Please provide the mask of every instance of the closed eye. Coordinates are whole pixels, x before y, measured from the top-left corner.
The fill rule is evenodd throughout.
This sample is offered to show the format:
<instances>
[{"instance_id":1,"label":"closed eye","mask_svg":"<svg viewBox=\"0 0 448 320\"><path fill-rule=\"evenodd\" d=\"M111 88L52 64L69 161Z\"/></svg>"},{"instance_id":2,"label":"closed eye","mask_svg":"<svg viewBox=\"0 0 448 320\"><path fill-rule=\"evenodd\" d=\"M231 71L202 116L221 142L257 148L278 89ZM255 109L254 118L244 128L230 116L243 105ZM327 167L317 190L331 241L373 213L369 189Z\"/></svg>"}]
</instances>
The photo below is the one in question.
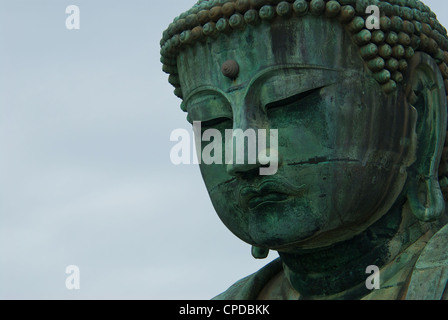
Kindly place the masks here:
<instances>
[{"instance_id":1,"label":"closed eye","mask_svg":"<svg viewBox=\"0 0 448 320\"><path fill-rule=\"evenodd\" d=\"M211 128L219 126L224 124L228 121L231 121L231 119L223 117L221 117L219 118L214 119L207 121L201 122L201 127L204 128Z\"/></svg>"},{"instance_id":2,"label":"closed eye","mask_svg":"<svg viewBox=\"0 0 448 320\"><path fill-rule=\"evenodd\" d=\"M320 92L320 90L324 87L319 87L291 96L287 98L272 102L266 105L266 109L271 109L286 106L292 103L297 102L313 95Z\"/></svg>"}]
</instances>

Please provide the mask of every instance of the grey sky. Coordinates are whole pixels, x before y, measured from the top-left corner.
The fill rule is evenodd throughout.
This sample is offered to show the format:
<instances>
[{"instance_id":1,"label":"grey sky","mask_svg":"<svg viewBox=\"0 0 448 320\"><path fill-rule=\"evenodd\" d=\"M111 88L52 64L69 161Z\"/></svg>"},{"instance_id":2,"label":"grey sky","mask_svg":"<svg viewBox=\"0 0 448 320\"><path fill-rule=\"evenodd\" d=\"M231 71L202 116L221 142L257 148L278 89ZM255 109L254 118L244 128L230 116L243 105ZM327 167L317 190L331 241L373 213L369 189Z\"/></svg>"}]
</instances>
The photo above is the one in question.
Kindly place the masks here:
<instances>
[{"instance_id":1,"label":"grey sky","mask_svg":"<svg viewBox=\"0 0 448 320\"><path fill-rule=\"evenodd\" d=\"M190 127L179 107L180 100L175 97L159 62L159 42L162 32L173 18L193 5L196 0L134 0L130 1L82 0L0 0L0 151L0 295L1 299L208 299L220 293L240 278L256 271L277 255L273 254L266 261L255 261L250 254L250 247L233 236L220 222L213 209L196 166L173 166L169 157L173 143L168 140L173 129ZM81 290L70 291L65 288L65 268L73 263L81 269ZM79 6L81 13L81 30L70 31L65 28L65 8L72 4ZM448 17L445 0L424 1L436 12L442 24L448 27Z\"/></svg>"}]
</instances>

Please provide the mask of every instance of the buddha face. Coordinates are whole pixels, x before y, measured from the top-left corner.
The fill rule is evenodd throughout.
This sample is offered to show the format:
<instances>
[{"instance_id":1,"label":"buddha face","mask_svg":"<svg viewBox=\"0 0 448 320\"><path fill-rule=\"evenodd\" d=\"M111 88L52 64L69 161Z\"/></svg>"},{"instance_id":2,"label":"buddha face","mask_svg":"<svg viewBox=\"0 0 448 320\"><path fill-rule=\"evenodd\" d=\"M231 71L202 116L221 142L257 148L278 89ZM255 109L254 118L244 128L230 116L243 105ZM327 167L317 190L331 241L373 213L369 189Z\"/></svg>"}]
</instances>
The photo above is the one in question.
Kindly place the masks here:
<instances>
[{"instance_id":1,"label":"buddha face","mask_svg":"<svg viewBox=\"0 0 448 320\"><path fill-rule=\"evenodd\" d=\"M228 229L241 239L249 244L281 251L320 247L350 238L364 230L387 212L400 194L406 181L406 168L410 165L415 152L412 133L414 129L410 109L400 92L387 95L365 67L359 54L359 50L338 22L309 15L299 19L280 19L272 23L247 28L188 48L179 54L178 65L185 104L189 121L201 121L203 131L211 128L220 130L223 136L226 129L278 130L278 170L275 175L261 176L258 169L262 164L201 164L200 169L215 210ZM223 75L221 67L228 60L237 61L240 71L234 80Z\"/></svg>"}]
</instances>

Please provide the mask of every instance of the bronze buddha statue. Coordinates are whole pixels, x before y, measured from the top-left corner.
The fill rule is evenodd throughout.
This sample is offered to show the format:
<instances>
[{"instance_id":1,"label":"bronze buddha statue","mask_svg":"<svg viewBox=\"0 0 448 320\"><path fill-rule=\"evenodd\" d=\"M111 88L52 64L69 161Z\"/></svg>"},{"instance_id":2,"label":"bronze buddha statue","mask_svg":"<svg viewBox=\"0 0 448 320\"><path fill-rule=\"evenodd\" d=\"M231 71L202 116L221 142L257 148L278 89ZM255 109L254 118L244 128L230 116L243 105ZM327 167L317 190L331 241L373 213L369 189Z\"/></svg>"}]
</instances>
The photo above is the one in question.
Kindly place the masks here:
<instances>
[{"instance_id":1,"label":"bronze buddha statue","mask_svg":"<svg viewBox=\"0 0 448 320\"><path fill-rule=\"evenodd\" d=\"M188 11L177 17L164 33L161 43L161 60L189 121L201 123L201 130L278 130L278 147L270 152L278 152L278 169L274 175L259 175L259 169L265 165L262 161L243 163L200 164L201 172L215 210L228 229L243 241L253 246L253 256L264 258L269 250L277 251L280 257L261 270L239 281L215 299L448 299L448 251L448 234L446 206L448 182L447 141L448 39L446 30L427 6L417 0L341 0L337 1L219 0L201 0ZM371 290L366 286L368 266L378 266L381 282L379 289ZM379 29L371 29L366 22L370 14L369 5L379 9Z\"/></svg>"}]
</instances>

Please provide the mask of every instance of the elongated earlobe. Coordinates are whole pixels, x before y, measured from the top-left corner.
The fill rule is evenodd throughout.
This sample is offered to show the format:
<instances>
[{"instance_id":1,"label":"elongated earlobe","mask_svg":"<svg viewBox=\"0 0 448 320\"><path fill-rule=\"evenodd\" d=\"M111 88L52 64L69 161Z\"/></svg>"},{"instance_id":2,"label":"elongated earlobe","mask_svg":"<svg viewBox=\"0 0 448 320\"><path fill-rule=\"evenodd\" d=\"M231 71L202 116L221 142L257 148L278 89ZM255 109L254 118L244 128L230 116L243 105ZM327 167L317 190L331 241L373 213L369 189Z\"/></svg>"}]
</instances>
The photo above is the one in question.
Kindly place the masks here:
<instances>
[{"instance_id":1,"label":"elongated earlobe","mask_svg":"<svg viewBox=\"0 0 448 320\"><path fill-rule=\"evenodd\" d=\"M447 105L443 78L433 59L426 54L419 53L411 60L408 77L409 81L406 85L407 100L417 112L416 131L417 141L416 160L408 172L407 197L411 211L420 221L429 222L439 219L445 211L445 203L438 179L438 171L446 136L447 124Z\"/></svg>"},{"instance_id":2,"label":"elongated earlobe","mask_svg":"<svg viewBox=\"0 0 448 320\"><path fill-rule=\"evenodd\" d=\"M252 256L256 259L261 259L259 260L265 259L268 257L269 253L269 249L261 248L253 246L252 249Z\"/></svg>"},{"instance_id":3,"label":"elongated earlobe","mask_svg":"<svg viewBox=\"0 0 448 320\"><path fill-rule=\"evenodd\" d=\"M445 203L438 179L439 178L433 176L431 177L412 177L408 189L408 199L411 211L420 221L427 222L431 222L439 219L445 210Z\"/></svg>"}]
</instances>

